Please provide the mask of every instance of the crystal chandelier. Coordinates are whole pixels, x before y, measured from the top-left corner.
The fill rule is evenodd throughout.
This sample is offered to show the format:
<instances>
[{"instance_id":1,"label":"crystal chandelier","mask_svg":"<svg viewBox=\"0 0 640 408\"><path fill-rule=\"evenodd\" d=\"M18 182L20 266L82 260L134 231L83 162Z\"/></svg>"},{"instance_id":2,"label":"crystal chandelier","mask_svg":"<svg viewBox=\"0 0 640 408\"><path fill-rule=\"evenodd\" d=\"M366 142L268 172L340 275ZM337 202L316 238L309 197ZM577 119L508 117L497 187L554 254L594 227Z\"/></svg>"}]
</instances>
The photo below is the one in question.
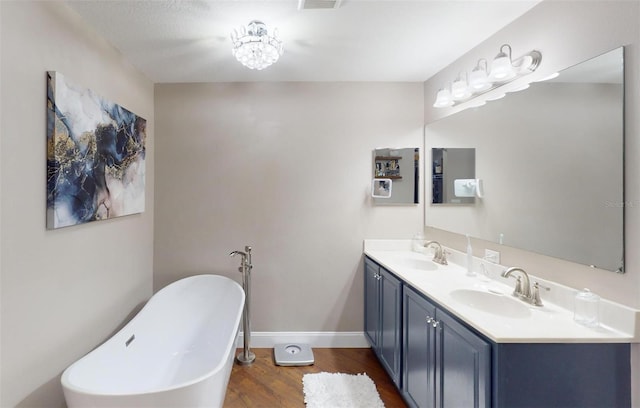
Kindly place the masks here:
<instances>
[{"instance_id":1,"label":"crystal chandelier","mask_svg":"<svg viewBox=\"0 0 640 408\"><path fill-rule=\"evenodd\" d=\"M261 70L276 62L283 53L283 45L277 34L276 28L273 35L269 35L266 26L263 22L257 20L253 20L246 26L241 27L239 31L234 29L231 35L233 46L232 52L236 59L248 68L253 69Z\"/></svg>"}]
</instances>

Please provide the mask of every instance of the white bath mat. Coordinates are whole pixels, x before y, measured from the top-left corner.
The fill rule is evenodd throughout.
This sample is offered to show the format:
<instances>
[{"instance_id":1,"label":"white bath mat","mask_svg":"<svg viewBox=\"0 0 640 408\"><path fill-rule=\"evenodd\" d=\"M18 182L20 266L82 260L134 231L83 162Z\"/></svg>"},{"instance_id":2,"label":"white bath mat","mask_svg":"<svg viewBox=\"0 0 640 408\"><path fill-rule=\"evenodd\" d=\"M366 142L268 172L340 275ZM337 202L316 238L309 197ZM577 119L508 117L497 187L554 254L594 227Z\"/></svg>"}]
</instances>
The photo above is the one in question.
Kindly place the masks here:
<instances>
[{"instance_id":1,"label":"white bath mat","mask_svg":"<svg viewBox=\"0 0 640 408\"><path fill-rule=\"evenodd\" d=\"M359 374L355 375L338 373L323 373L305 374L302 379L304 395L304 400L307 408L384 408L384 405L380 398L374 383L366 374Z\"/></svg>"}]
</instances>

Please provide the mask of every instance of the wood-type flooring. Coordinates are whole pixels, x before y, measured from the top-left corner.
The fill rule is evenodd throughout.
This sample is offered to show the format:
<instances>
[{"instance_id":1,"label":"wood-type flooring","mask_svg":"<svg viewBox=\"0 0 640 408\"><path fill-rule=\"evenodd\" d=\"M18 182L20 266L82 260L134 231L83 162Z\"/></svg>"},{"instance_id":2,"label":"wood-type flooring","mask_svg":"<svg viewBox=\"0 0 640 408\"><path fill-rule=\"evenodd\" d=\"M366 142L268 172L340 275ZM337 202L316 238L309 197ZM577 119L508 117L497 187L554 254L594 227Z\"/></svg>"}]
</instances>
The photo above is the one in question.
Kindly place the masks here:
<instances>
[{"instance_id":1,"label":"wood-type flooring","mask_svg":"<svg viewBox=\"0 0 640 408\"><path fill-rule=\"evenodd\" d=\"M404 408L406 405L390 378L381 365L372 350L368 348L314 348L314 365L293 367L275 365L273 354L273 349L251 349L257 355L254 364L244 366L234 363L223 408L305 408L302 386L303 374L324 372L354 374L366 373L373 381L386 408Z\"/></svg>"}]
</instances>

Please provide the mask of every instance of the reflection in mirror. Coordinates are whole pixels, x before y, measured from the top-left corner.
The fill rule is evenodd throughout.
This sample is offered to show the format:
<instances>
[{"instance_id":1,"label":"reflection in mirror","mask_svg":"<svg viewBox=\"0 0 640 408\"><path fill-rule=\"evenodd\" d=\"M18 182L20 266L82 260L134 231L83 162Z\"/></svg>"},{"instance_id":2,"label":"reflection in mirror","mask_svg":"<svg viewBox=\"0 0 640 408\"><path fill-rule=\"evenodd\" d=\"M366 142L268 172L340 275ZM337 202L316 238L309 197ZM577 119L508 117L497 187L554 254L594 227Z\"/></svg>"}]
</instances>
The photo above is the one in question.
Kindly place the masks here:
<instances>
[{"instance_id":1,"label":"reflection in mirror","mask_svg":"<svg viewBox=\"0 0 640 408\"><path fill-rule=\"evenodd\" d=\"M389 197L384 198L374 197L373 202L376 204L415 204L419 203L419 148L381 148L373 150L373 170L374 186L376 179L390 179L392 187Z\"/></svg>"},{"instance_id":2,"label":"reflection in mirror","mask_svg":"<svg viewBox=\"0 0 640 408\"><path fill-rule=\"evenodd\" d=\"M384 178L374 178L372 181L372 197L377 198L390 198L392 191L392 180Z\"/></svg>"},{"instance_id":3,"label":"reflection in mirror","mask_svg":"<svg viewBox=\"0 0 640 408\"><path fill-rule=\"evenodd\" d=\"M432 204L472 204L476 202L474 197L464 197L457 193L455 186L456 180L469 179L475 179L475 148L432 148Z\"/></svg>"},{"instance_id":4,"label":"reflection in mirror","mask_svg":"<svg viewBox=\"0 0 640 408\"><path fill-rule=\"evenodd\" d=\"M425 212L425 225L461 234L469 233L475 237L530 251L612 271L623 272L623 138L623 48L613 51L565 70L554 80L534 83L526 90L509 94L504 98L473 109L468 109L428 125L425 129L425 147L452 146L476 146L476 170L485 181L485 197L476 206L429 206Z\"/></svg>"}]
</instances>

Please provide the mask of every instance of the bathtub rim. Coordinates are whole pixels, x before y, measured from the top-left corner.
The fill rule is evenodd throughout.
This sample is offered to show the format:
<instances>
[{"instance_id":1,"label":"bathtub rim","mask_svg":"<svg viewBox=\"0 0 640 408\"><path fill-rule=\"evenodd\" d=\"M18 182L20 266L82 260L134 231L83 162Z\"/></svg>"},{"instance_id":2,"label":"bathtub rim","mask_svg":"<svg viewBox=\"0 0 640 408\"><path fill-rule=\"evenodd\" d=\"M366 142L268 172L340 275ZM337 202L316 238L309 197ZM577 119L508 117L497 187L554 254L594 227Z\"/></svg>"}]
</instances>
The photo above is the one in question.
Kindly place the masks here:
<instances>
[{"instance_id":1,"label":"bathtub rim","mask_svg":"<svg viewBox=\"0 0 640 408\"><path fill-rule=\"evenodd\" d=\"M191 386L207 379L222 369L227 363L227 358L222 359L215 367L206 373L191 380L179 383L168 387L132 393L112 392L102 392L74 385L70 383L69 378L72 369L81 361L88 357L96 350L133 324L140 314L154 298L172 285L187 280L193 280L203 277L213 277L217 279L227 280L240 290L241 296L241 307L238 312L234 324L236 328L235 334L228 342L225 348L224 356L228 356L227 352L233 355L236 348L236 344L240 329L240 323L242 318L245 300L245 293L241 285L234 280L226 276L217 274L199 274L182 278L168 284L150 297L145 304L128 323L110 337L76 360L67 367L61 375L60 381L64 391L67 389L75 393L100 397L112 397L141 396L172 391Z\"/></svg>"}]
</instances>

